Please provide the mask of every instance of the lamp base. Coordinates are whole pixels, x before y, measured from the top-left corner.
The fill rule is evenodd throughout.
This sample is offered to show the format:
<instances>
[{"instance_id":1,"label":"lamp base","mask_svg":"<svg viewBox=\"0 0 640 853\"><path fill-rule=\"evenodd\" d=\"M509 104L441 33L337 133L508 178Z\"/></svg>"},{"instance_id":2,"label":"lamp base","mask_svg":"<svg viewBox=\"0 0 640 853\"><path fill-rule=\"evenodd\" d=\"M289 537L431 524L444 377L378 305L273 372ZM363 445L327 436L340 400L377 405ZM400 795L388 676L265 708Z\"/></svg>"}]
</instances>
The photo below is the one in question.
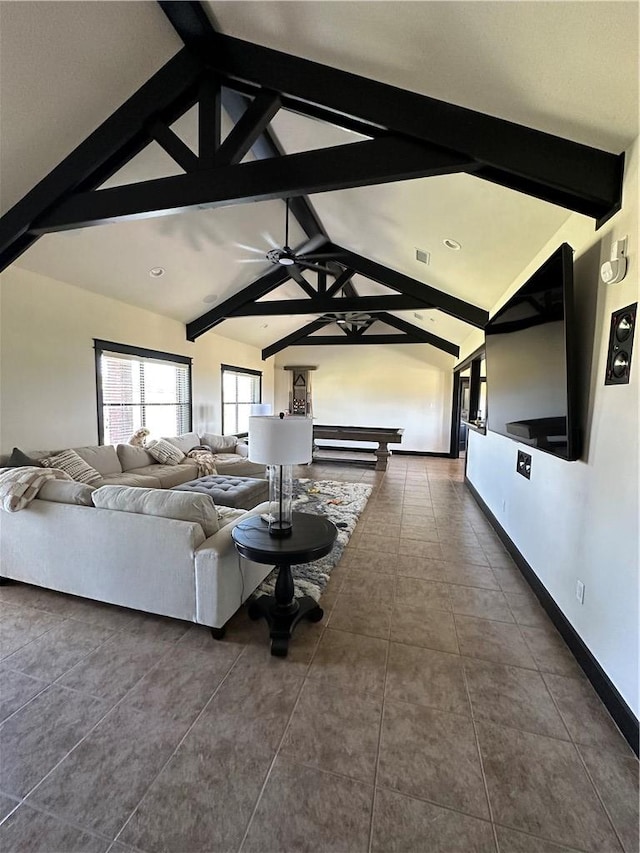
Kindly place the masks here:
<instances>
[{"instance_id":1,"label":"lamp base","mask_svg":"<svg viewBox=\"0 0 640 853\"><path fill-rule=\"evenodd\" d=\"M288 521L279 522L274 520L269 523L269 534L276 538L283 538L292 535L292 523Z\"/></svg>"}]
</instances>

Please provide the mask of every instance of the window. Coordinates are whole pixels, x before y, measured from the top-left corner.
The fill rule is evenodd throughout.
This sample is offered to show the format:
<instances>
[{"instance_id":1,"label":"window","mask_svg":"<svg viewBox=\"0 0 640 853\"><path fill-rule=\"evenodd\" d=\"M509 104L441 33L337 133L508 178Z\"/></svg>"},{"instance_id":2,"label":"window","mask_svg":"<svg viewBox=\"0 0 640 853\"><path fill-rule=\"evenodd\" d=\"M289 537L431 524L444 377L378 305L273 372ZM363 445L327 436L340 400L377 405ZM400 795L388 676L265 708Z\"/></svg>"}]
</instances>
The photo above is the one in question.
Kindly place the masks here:
<instances>
[{"instance_id":1,"label":"window","mask_svg":"<svg viewBox=\"0 0 640 853\"><path fill-rule=\"evenodd\" d=\"M248 421L251 405L261 401L262 372L226 365L222 365L222 430L224 435L240 434L248 432Z\"/></svg>"},{"instance_id":2,"label":"window","mask_svg":"<svg viewBox=\"0 0 640 853\"><path fill-rule=\"evenodd\" d=\"M147 427L153 436L178 435L190 431L192 423L191 392L191 358L99 340L94 340L97 384L99 443L104 444L126 443L134 432L141 427Z\"/></svg>"}]
</instances>

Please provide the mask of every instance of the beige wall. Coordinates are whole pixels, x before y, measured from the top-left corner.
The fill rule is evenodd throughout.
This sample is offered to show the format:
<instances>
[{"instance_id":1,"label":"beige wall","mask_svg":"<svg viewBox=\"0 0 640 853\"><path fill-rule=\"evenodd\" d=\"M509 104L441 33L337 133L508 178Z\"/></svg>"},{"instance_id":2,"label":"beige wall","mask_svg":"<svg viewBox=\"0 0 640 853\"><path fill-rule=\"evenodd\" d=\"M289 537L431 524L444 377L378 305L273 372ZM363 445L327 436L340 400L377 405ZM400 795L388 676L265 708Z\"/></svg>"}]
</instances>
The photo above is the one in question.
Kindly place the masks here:
<instances>
[{"instance_id":1,"label":"beige wall","mask_svg":"<svg viewBox=\"0 0 640 853\"><path fill-rule=\"evenodd\" d=\"M187 342L183 323L14 267L0 275L0 452L10 451L13 446L29 449L44 449L97 443L96 387L93 342L96 338L189 356L193 359L193 417L195 430L219 432L221 425L221 388L220 363L226 363L263 371L263 400L271 402L273 395L273 365L262 361L259 350L212 333L205 334L194 343Z\"/></svg>"},{"instance_id":2,"label":"beige wall","mask_svg":"<svg viewBox=\"0 0 640 853\"><path fill-rule=\"evenodd\" d=\"M574 280L576 308L580 330L579 377L585 449L579 462L566 462L529 447L525 448L533 456L530 482L515 473L518 443L493 433L470 433L467 474L478 491L631 708L638 714L639 571L638 566L638 471L640 343L637 329L630 385L604 386L610 319L611 313L638 300L638 142L628 151L622 210L597 232L592 222L575 214L521 275L501 302L517 289L563 240L574 246ZM600 265L609 258L612 241L628 236L629 267L626 278L617 285L604 285L599 276ZM463 357L482 344L482 334L474 334L465 342ZM578 602L575 595L577 579L585 584L584 605ZM487 378L488 403L491 408L491 374Z\"/></svg>"},{"instance_id":3,"label":"beige wall","mask_svg":"<svg viewBox=\"0 0 640 853\"><path fill-rule=\"evenodd\" d=\"M276 356L276 409L287 409L292 372L283 370L284 365L317 365L318 369L312 373L313 416L320 423L401 428L405 429L400 449L427 452L448 452L450 443L453 357L427 345L412 345L292 347Z\"/></svg>"}]
</instances>

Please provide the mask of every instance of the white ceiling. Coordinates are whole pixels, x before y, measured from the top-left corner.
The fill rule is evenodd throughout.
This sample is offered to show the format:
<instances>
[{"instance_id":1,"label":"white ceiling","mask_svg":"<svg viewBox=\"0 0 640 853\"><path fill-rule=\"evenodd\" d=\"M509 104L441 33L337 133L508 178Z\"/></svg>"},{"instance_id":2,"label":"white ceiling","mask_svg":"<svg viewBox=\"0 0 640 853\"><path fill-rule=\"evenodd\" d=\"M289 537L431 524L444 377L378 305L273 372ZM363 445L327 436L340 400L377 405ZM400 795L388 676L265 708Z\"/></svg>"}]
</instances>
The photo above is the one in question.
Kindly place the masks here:
<instances>
[{"instance_id":1,"label":"white ceiling","mask_svg":"<svg viewBox=\"0 0 640 853\"><path fill-rule=\"evenodd\" d=\"M638 5L634 2L455 2L243 2L207 3L208 10L222 32L615 152L623 151L638 133ZM182 46L157 4L149 2L98 2L0 2L0 201L4 210L11 206ZM568 211L463 174L314 195L310 199L333 241L476 305L489 309L569 215ZM284 203L272 201L46 235L15 262L21 267L188 322L248 284L270 265L244 262L284 239ZM281 110L271 125L287 153L359 140L358 136ZM238 318L216 327L216 332L263 348L315 318L307 317ZM109 183L123 183L181 172L155 143L143 152ZM401 317L457 343L465 339L470 327L435 310L401 313ZM196 117L192 110L174 128L194 148ZM269 298L303 297L300 287L290 282ZM381 288L356 277L353 281L361 294L382 292ZM416 246L432 253L429 267L415 261ZM293 220L290 244L302 243L304 235ZM459 241L463 248L455 253L442 244L446 237ZM160 265L167 273L153 280L147 272Z\"/></svg>"}]
</instances>

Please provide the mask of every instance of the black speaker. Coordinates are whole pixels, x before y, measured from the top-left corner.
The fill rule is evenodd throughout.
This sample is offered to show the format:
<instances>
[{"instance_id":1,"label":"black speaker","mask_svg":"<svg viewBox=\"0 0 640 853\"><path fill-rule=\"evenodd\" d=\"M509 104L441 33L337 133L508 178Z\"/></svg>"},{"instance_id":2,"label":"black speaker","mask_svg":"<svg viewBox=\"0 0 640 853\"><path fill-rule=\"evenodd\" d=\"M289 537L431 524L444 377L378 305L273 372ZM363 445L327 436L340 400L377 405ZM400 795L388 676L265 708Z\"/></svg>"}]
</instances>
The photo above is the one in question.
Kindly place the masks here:
<instances>
[{"instance_id":1,"label":"black speaker","mask_svg":"<svg viewBox=\"0 0 640 853\"><path fill-rule=\"evenodd\" d=\"M605 380L605 385L625 384L629 383L634 334L636 322L637 302L612 314Z\"/></svg>"}]
</instances>

